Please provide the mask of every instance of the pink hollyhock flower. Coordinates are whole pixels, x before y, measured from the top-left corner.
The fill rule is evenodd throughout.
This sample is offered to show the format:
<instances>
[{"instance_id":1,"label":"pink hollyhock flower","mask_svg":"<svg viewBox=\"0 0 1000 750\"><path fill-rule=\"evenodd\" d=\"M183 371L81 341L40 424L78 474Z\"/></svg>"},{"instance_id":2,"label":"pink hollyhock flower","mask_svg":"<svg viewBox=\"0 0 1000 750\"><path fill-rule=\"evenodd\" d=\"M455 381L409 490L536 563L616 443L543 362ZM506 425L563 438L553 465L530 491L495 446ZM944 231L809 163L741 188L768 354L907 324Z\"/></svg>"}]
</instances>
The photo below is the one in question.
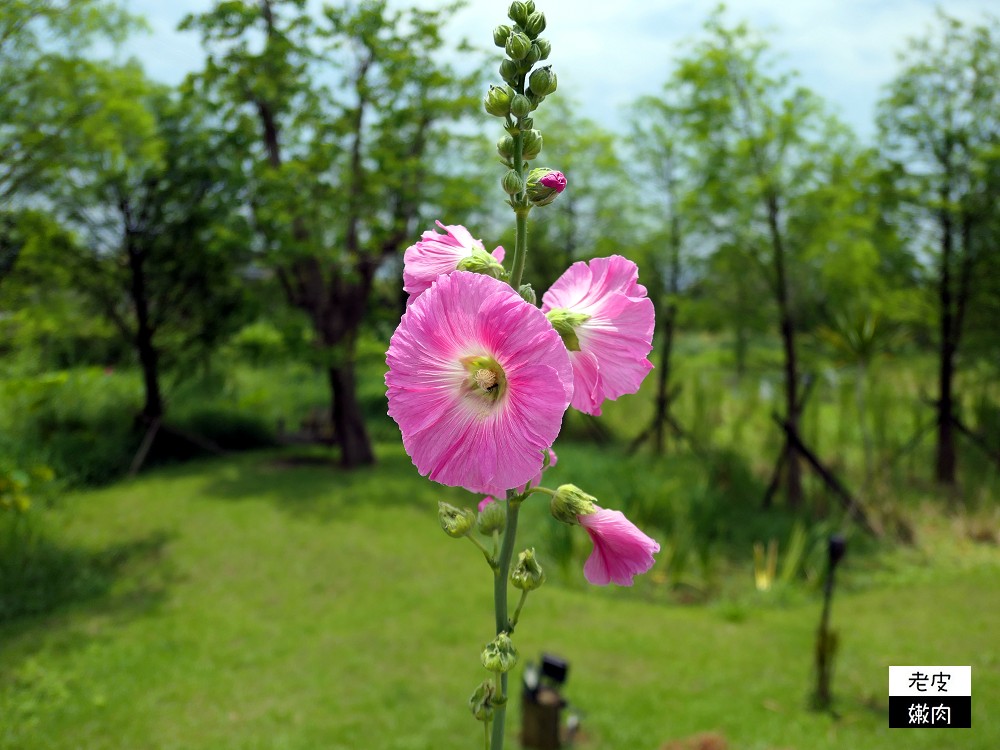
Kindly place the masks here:
<instances>
[{"instance_id":1,"label":"pink hollyhock flower","mask_svg":"<svg viewBox=\"0 0 1000 750\"><path fill-rule=\"evenodd\" d=\"M425 231L418 242L408 247L404 253L404 268L403 272L404 290L410 294L408 305L431 286L438 276L454 272L464 260L475 258L481 263L493 267L495 277L502 268L500 264L506 255L503 247L498 247L490 254L486 252L481 240L476 240L463 225L444 225L438 220L436 225L445 231L444 236L433 230Z\"/></svg>"},{"instance_id":2,"label":"pink hollyhock flower","mask_svg":"<svg viewBox=\"0 0 1000 750\"><path fill-rule=\"evenodd\" d=\"M611 582L624 586L631 586L635 575L647 572L654 563L653 555L660 551L659 544L636 527L620 511L605 509L595 506L597 512L578 516L579 523L586 529L595 546L584 567L585 578L593 585L606 585Z\"/></svg>"},{"instance_id":3,"label":"pink hollyhock flower","mask_svg":"<svg viewBox=\"0 0 1000 750\"><path fill-rule=\"evenodd\" d=\"M646 356L651 352L654 323L654 310L643 286L638 283L638 269L634 262L616 255L573 264L543 296L543 310L560 333L569 351L574 375L573 407L585 413L600 416L603 401L636 392L645 376L653 368Z\"/></svg>"},{"instance_id":4,"label":"pink hollyhock flower","mask_svg":"<svg viewBox=\"0 0 1000 750\"><path fill-rule=\"evenodd\" d=\"M555 441L572 394L572 371L564 345L541 311L525 301L508 285L486 275L458 271L441 277L407 309L391 340L387 356L388 413L400 426L405 449L422 475L440 483L498 497L538 476L543 464L543 452Z\"/></svg>"}]
</instances>

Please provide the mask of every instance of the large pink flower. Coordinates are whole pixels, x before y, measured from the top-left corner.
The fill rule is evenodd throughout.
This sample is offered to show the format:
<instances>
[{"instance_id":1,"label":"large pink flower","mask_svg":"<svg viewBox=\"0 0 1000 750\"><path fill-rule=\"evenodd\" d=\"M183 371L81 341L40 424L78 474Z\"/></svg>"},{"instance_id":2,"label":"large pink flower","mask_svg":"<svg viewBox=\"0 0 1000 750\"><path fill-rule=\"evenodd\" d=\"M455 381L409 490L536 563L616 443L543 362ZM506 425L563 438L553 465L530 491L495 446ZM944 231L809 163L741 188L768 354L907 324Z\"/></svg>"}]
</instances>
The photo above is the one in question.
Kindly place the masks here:
<instances>
[{"instance_id":1,"label":"large pink flower","mask_svg":"<svg viewBox=\"0 0 1000 750\"><path fill-rule=\"evenodd\" d=\"M620 511L605 509L596 506L596 513L577 516L579 523L586 529L594 544L594 548L584 567L584 575L591 584L606 585L611 582L624 586L631 586L635 575L647 572L654 563L653 555L660 551L659 544L632 524Z\"/></svg>"},{"instance_id":2,"label":"large pink flower","mask_svg":"<svg viewBox=\"0 0 1000 750\"><path fill-rule=\"evenodd\" d=\"M441 483L499 497L508 489L519 487L538 476L543 464L543 453L555 440L572 393L572 371L564 345L541 311L523 300L510 286L488 276L460 271L441 277L407 309L391 340L387 356L388 412L401 428L405 448L421 474Z\"/></svg>"},{"instance_id":3,"label":"large pink flower","mask_svg":"<svg viewBox=\"0 0 1000 750\"><path fill-rule=\"evenodd\" d=\"M418 296L429 288L439 275L454 272L462 261L478 253L489 255L499 264L505 258L505 250L499 246L490 254L486 253L482 241L474 239L468 229L460 225L444 225L438 220L436 225L445 231L444 236L433 230L425 231L418 242L407 248L404 254L404 268L403 272L404 290L410 294L408 304L412 303ZM483 257L484 261L489 262L487 257Z\"/></svg>"},{"instance_id":4,"label":"large pink flower","mask_svg":"<svg viewBox=\"0 0 1000 750\"><path fill-rule=\"evenodd\" d=\"M543 310L563 337L569 351L574 374L573 407L588 414L600 415L603 401L636 392L652 365L647 358L652 346L654 310L643 286L638 283L638 268L632 261L616 255L573 264L543 296Z\"/></svg>"}]
</instances>

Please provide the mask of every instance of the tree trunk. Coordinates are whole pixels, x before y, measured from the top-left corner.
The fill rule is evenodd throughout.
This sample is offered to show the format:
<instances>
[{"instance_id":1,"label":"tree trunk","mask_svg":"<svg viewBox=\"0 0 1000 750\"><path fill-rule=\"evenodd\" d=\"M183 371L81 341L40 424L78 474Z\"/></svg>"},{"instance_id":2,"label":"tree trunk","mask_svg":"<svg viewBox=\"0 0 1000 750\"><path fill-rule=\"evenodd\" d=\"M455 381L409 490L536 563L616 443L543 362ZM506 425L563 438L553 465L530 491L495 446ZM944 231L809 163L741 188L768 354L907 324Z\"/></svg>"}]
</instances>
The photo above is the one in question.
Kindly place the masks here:
<instances>
[{"instance_id":1,"label":"tree trunk","mask_svg":"<svg viewBox=\"0 0 1000 750\"><path fill-rule=\"evenodd\" d=\"M137 324L134 341L142 368L145 393L145 402L141 416L149 422L162 417L164 410L159 382L158 353L154 344L154 328L151 324L142 249L137 246L134 235L126 229L125 241L130 273L130 293L135 310Z\"/></svg>"},{"instance_id":2,"label":"tree trunk","mask_svg":"<svg viewBox=\"0 0 1000 750\"><path fill-rule=\"evenodd\" d=\"M674 333L674 321L676 313L676 306L670 303L667 307L664 325L662 347L660 355L660 365L658 374L654 421L654 450L656 455L662 455L664 448L664 441L667 418L670 411L670 395L669 388L672 347L672 341Z\"/></svg>"},{"instance_id":3,"label":"tree trunk","mask_svg":"<svg viewBox=\"0 0 1000 750\"><path fill-rule=\"evenodd\" d=\"M341 451L341 464L346 468L374 464L375 458L367 433L363 413L358 402L355 387L355 377L353 361L348 359L345 363L330 367L328 372L331 395L332 410L331 414L335 437Z\"/></svg>"},{"instance_id":4,"label":"tree trunk","mask_svg":"<svg viewBox=\"0 0 1000 750\"><path fill-rule=\"evenodd\" d=\"M953 386L955 367L955 326L953 318L952 282L951 273L954 239L951 213L946 206L939 214L942 236L942 252L939 282L940 328L939 367L939 396L937 402L937 438L935 462L935 478L937 482L950 485L955 484L956 464L955 434L953 421L954 413Z\"/></svg>"},{"instance_id":5,"label":"tree trunk","mask_svg":"<svg viewBox=\"0 0 1000 750\"><path fill-rule=\"evenodd\" d=\"M800 410L798 395L797 352L795 346L795 336L785 268L785 252L779 224L779 209L777 196L772 191L767 194L767 210L774 257L775 287L780 319L780 331L784 353L785 423L793 433L798 434ZM785 473L786 498L789 507L795 508L801 505L803 494L800 455L793 445L789 445L784 465Z\"/></svg>"}]
</instances>

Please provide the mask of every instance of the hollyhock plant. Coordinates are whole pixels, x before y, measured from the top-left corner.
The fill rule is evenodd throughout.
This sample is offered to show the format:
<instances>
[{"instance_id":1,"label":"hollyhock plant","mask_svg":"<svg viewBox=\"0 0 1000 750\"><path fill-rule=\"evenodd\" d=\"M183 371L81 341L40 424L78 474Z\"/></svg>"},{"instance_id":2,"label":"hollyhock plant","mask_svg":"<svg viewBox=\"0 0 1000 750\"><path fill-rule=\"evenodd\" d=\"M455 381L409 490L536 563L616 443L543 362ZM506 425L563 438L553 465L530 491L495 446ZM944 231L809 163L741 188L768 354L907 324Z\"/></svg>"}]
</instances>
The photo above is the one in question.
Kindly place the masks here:
<instances>
[{"instance_id":1,"label":"hollyhock plant","mask_svg":"<svg viewBox=\"0 0 1000 750\"><path fill-rule=\"evenodd\" d=\"M446 234L440 234L434 230L425 231L418 242L407 248L404 253L403 288L409 295L408 304L412 303L420 294L427 290L440 275L450 273L465 265L467 270L491 269L493 277L500 278L503 272L502 262L505 256L504 247L498 247L490 253L486 252L481 240L474 239L468 229L460 225L445 225L436 220L437 224Z\"/></svg>"},{"instance_id":2,"label":"hollyhock plant","mask_svg":"<svg viewBox=\"0 0 1000 750\"><path fill-rule=\"evenodd\" d=\"M638 283L638 269L635 263L620 255L572 264L543 296L543 310L560 333L569 351L574 375L573 407L587 414L600 415L604 399L614 400L625 394L635 393L652 366L647 357L652 347L654 310L643 286Z\"/></svg>"},{"instance_id":3,"label":"hollyhock plant","mask_svg":"<svg viewBox=\"0 0 1000 750\"><path fill-rule=\"evenodd\" d=\"M538 496L550 496L550 512L559 521L586 529L595 545L582 570L590 583L631 586L636 575L650 570L660 546L616 510L605 509L575 485L565 484L554 490L542 485L545 473L557 460L552 448L569 404L589 414L600 414L602 401L636 391L649 369L654 313L634 263L618 255L572 265L546 293L540 310L532 286L522 280L526 266L529 214L554 202L568 187L564 174L552 168L530 168L545 146L541 131L535 128L534 111L558 88L552 65L531 69L550 55L552 44L540 35L547 22L532 0L513 0L507 12L511 22L494 28L493 42L508 55L498 68L503 84L491 87L483 103L488 113L501 119L504 132L496 146L505 171L499 182L515 218L514 248L507 271L502 247L489 254L464 226L437 224L446 234L428 230L404 255L403 283L410 300L386 352L388 412L399 426L405 448L420 473L437 482L484 495L476 513L464 504L439 503L438 520L447 537L468 540L485 556L493 588L494 624L479 657L487 673L467 703L475 719L482 722L485 750L504 750L509 674L519 658L514 639L528 595L545 584L545 572L534 548L516 551L520 506ZM520 592L516 607L507 606L510 589Z\"/></svg>"},{"instance_id":4,"label":"hollyhock plant","mask_svg":"<svg viewBox=\"0 0 1000 750\"><path fill-rule=\"evenodd\" d=\"M507 489L520 486L538 476L543 466L543 453L556 439L573 390L569 359L559 337L539 309L524 301L510 286L488 276L460 271L441 277L408 308L390 342L387 357L388 412L401 428L404 446L420 473L442 484L464 487L470 491L504 497Z\"/></svg>"}]
</instances>

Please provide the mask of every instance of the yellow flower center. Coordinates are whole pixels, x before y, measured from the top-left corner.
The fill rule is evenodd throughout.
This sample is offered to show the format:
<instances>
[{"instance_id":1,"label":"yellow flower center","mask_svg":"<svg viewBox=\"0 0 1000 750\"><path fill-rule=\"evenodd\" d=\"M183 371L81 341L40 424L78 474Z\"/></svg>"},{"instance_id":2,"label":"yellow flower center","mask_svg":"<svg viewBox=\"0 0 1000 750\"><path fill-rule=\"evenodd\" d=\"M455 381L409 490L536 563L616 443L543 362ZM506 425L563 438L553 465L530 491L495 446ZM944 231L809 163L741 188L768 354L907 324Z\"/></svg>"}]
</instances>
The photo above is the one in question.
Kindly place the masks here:
<instances>
[{"instance_id":1,"label":"yellow flower center","mask_svg":"<svg viewBox=\"0 0 1000 750\"><path fill-rule=\"evenodd\" d=\"M488 355L466 357L461 360L470 376L466 382L465 389L469 394L487 401L492 402L499 400L506 390L506 379L504 371L497 361Z\"/></svg>"}]
</instances>

